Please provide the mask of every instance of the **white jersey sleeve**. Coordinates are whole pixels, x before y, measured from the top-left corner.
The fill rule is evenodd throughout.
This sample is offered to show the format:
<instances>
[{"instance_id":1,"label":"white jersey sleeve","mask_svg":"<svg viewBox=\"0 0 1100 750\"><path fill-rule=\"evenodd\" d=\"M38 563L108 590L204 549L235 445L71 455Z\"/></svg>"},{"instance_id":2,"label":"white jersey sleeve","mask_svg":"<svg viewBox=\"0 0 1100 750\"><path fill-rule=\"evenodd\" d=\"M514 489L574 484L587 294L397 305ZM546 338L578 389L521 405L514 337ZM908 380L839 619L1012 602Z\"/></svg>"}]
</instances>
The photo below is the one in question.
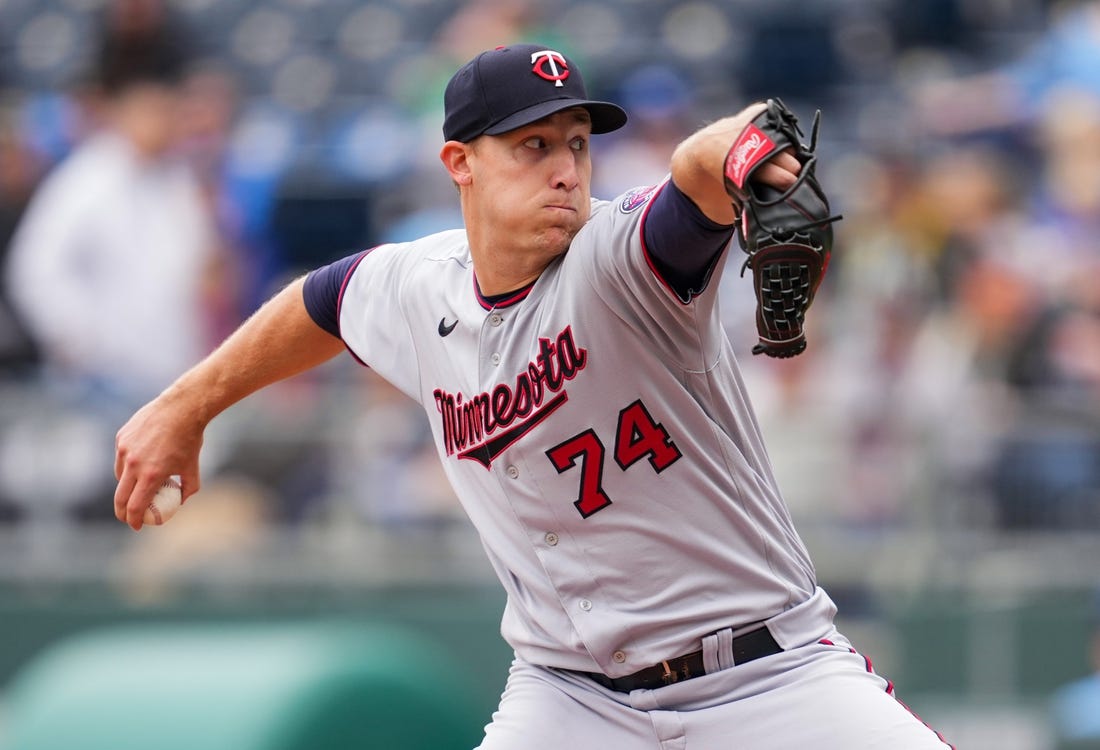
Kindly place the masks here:
<instances>
[{"instance_id":1,"label":"white jersey sleeve","mask_svg":"<svg viewBox=\"0 0 1100 750\"><path fill-rule=\"evenodd\" d=\"M337 312L340 335L351 353L404 393L419 402L422 395L416 340L418 334L411 327L407 311L429 303L433 277L441 267L448 267L461 273L470 265L464 231L449 231L412 243L382 245L363 255L349 271L340 293Z\"/></svg>"}]
</instances>

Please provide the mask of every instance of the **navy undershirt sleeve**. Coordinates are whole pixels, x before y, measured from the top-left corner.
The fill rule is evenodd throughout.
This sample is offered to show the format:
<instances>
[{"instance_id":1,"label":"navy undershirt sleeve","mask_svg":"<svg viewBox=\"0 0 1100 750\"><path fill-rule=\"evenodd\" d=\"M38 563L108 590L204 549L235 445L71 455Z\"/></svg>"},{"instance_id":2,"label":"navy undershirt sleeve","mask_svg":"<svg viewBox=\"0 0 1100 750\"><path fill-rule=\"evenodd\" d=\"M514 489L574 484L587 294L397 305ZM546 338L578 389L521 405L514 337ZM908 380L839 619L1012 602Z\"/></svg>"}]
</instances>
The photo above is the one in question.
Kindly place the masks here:
<instances>
[{"instance_id":1,"label":"navy undershirt sleeve","mask_svg":"<svg viewBox=\"0 0 1100 750\"><path fill-rule=\"evenodd\" d=\"M308 313L317 325L338 338L340 337L339 316L339 305L341 292L349 275L366 252L361 252L336 261L313 271L306 277L303 288L303 300Z\"/></svg>"},{"instance_id":2,"label":"navy undershirt sleeve","mask_svg":"<svg viewBox=\"0 0 1100 750\"><path fill-rule=\"evenodd\" d=\"M732 236L733 226L718 224L705 215L686 194L671 181L655 196L646 216L643 232L646 251L658 273L683 301L687 302L704 290L714 268Z\"/></svg>"}]
</instances>

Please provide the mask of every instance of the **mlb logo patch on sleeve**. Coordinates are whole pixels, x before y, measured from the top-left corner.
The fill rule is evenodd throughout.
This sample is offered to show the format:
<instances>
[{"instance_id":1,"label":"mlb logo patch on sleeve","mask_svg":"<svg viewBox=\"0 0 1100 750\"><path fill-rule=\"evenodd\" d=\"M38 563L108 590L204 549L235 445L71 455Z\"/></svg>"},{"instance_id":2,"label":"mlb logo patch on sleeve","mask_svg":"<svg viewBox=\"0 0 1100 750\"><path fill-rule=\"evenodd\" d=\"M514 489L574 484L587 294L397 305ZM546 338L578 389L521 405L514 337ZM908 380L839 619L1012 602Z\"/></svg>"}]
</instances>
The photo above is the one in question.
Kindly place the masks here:
<instances>
[{"instance_id":1,"label":"mlb logo patch on sleeve","mask_svg":"<svg viewBox=\"0 0 1100 750\"><path fill-rule=\"evenodd\" d=\"M624 213L631 213L647 203L654 193L657 186L637 187L626 193L620 205L620 210Z\"/></svg>"}]
</instances>

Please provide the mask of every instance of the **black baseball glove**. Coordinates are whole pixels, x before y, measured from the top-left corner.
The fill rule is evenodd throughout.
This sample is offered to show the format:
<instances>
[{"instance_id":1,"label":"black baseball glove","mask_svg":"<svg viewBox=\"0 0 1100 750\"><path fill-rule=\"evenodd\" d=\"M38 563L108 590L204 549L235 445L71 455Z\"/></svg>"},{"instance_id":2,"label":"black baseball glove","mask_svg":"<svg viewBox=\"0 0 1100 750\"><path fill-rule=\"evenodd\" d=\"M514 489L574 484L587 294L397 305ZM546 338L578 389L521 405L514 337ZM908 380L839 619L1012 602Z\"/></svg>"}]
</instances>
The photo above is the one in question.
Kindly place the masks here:
<instances>
[{"instance_id":1,"label":"black baseball glove","mask_svg":"<svg viewBox=\"0 0 1100 750\"><path fill-rule=\"evenodd\" d=\"M759 340L752 353L785 359L801 353L806 347L804 328L805 317L828 267L833 241L832 223L842 217L830 215L829 202L816 177L816 145L821 111L815 115L809 146L803 143L795 115L778 99L769 99L765 110L742 131L728 152L724 167L725 187L739 213L737 235L742 248L748 255L742 270L752 269L757 303L756 321ZM788 148L802 166L796 182L783 192L753 180L753 174L768 158Z\"/></svg>"}]
</instances>

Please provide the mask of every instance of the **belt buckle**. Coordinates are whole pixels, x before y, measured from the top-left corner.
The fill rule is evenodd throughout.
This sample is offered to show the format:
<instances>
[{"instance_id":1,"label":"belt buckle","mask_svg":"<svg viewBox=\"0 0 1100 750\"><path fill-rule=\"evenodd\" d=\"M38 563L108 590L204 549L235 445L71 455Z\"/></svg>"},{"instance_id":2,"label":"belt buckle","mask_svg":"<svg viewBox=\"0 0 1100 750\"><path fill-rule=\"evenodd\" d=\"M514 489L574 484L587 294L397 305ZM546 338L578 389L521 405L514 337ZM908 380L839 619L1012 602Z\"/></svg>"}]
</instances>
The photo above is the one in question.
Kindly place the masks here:
<instances>
[{"instance_id":1,"label":"belt buckle","mask_svg":"<svg viewBox=\"0 0 1100 750\"><path fill-rule=\"evenodd\" d=\"M666 686L682 680L686 680L690 679L694 676L691 671L688 660L685 657L677 670L673 669L667 660L662 660L661 665L664 670L664 674L660 677Z\"/></svg>"},{"instance_id":2,"label":"belt buckle","mask_svg":"<svg viewBox=\"0 0 1100 750\"><path fill-rule=\"evenodd\" d=\"M662 660L661 664L664 669L664 673L661 678L665 685L673 684L679 680L679 675L671 669L667 660Z\"/></svg>"}]
</instances>

